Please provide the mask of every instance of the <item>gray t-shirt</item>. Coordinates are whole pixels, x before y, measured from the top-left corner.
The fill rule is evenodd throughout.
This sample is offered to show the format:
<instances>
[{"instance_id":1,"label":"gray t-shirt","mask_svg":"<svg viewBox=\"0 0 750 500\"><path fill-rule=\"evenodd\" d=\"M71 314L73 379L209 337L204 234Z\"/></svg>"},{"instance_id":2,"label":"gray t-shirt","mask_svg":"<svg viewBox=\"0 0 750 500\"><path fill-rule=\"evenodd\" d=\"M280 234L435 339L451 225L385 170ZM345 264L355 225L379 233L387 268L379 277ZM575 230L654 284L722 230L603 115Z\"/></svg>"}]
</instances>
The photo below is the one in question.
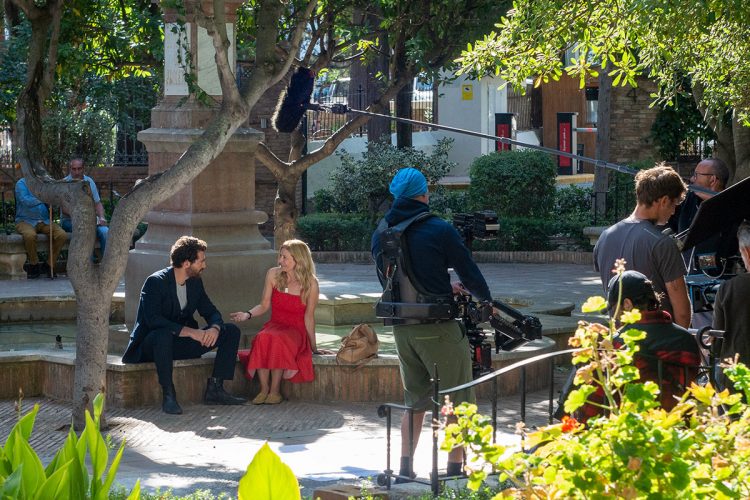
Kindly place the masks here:
<instances>
[{"instance_id":1,"label":"gray t-shirt","mask_svg":"<svg viewBox=\"0 0 750 500\"><path fill-rule=\"evenodd\" d=\"M176 291L181 311L183 309L184 309L187 304L186 284L184 283L181 285L176 282Z\"/></svg>"},{"instance_id":2,"label":"gray t-shirt","mask_svg":"<svg viewBox=\"0 0 750 500\"><path fill-rule=\"evenodd\" d=\"M594 249L595 268L600 274L605 291L612 276L615 260L622 258L626 260L625 269L639 271L651 280L657 293L662 293L662 308L673 315L673 309L666 292L665 284L685 276L686 269L678 247L672 239L659 231L652 222L629 217L606 229L600 237Z\"/></svg>"}]
</instances>

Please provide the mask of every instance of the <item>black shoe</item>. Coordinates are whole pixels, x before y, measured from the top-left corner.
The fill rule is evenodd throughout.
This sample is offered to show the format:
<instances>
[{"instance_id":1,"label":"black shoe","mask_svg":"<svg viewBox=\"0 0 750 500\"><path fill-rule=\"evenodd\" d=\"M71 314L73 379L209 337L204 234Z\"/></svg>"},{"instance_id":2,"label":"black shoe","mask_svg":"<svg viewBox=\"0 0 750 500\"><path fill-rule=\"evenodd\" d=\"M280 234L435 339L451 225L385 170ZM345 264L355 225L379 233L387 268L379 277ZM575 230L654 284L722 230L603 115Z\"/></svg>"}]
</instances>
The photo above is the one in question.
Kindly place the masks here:
<instances>
[{"instance_id":1,"label":"black shoe","mask_svg":"<svg viewBox=\"0 0 750 500\"><path fill-rule=\"evenodd\" d=\"M246 398L234 396L226 392L223 387L223 380L221 379L212 377L208 379L207 386L204 395L204 404L211 405L241 405L247 402Z\"/></svg>"},{"instance_id":2,"label":"black shoe","mask_svg":"<svg viewBox=\"0 0 750 500\"><path fill-rule=\"evenodd\" d=\"M40 274L40 264L30 264L28 267L27 274L27 278L30 279L35 279L39 278Z\"/></svg>"},{"instance_id":3,"label":"black shoe","mask_svg":"<svg viewBox=\"0 0 750 500\"><path fill-rule=\"evenodd\" d=\"M164 386L162 387L163 393L163 400L162 409L164 413L178 415L183 413L181 408L177 401L175 392L174 385L168 387Z\"/></svg>"},{"instance_id":4,"label":"black shoe","mask_svg":"<svg viewBox=\"0 0 750 500\"><path fill-rule=\"evenodd\" d=\"M56 276L53 273L51 268L49 264L45 262L39 264L40 275L44 275L49 278L53 280Z\"/></svg>"}]
</instances>

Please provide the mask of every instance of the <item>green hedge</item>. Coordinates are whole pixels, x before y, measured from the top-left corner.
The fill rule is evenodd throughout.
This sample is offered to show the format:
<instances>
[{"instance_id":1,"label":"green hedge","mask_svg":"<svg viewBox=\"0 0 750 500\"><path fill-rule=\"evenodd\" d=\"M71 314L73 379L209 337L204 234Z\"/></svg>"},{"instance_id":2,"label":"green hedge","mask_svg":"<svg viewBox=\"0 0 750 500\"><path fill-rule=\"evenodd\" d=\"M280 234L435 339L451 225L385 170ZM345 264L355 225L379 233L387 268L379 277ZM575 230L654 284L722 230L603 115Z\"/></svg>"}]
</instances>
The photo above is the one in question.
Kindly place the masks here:
<instances>
[{"instance_id":1,"label":"green hedge","mask_svg":"<svg viewBox=\"0 0 750 500\"><path fill-rule=\"evenodd\" d=\"M581 220L568 220L564 218L550 219L542 219L526 217L504 217L499 219L499 238L495 240L474 241L472 249L487 251L544 251L557 249L550 239L554 237L570 239L571 243L582 249L589 250L588 243L581 230L589 223ZM308 243L312 251L369 251L371 236L375 228L368 220L345 214L313 214L299 218L297 229L299 237Z\"/></svg>"},{"instance_id":2,"label":"green hedge","mask_svg":"<svg viewBox=\"0 0 750 500\"><path fill-rule=\"evenodd\" d=\"M551 239L555 238L568 239L577 249L590 250L588 241L583 235L583 227L589 224L576 220L570 221L562 219L543 219L524 217L506 217L498 219L499 231L498 238L494 240L473 241L472 249L478 251L549 251L558 249Z\"/></svg>"},{"instance_id":3,"label":"green hedge","mask_svg":"<svg viewBox=\"0 0 750 500\"><path fill-rule=\"evenodd\" d=\"M505 151L491 153L477 158L473 163L470 170L471 184L469 190L469 201L471 210L493 210L501 217L531 217L544 218L553 212L555 200L555 188L556 166L548 154L535 151Z\"/></svg>"},{"instance_id":4,"label":"green hedge","mask_svg":"<svg viewBox=\"0 0 750 500\"><path fill-rule=\"evenodd\" d=\"M371 237L375 228L374 224L362 216L347 214L318 213L300 217L297 222L297 232L299 237L306 242L313 251L354 251L369 250Z\"/></svg>"}]
</instances>

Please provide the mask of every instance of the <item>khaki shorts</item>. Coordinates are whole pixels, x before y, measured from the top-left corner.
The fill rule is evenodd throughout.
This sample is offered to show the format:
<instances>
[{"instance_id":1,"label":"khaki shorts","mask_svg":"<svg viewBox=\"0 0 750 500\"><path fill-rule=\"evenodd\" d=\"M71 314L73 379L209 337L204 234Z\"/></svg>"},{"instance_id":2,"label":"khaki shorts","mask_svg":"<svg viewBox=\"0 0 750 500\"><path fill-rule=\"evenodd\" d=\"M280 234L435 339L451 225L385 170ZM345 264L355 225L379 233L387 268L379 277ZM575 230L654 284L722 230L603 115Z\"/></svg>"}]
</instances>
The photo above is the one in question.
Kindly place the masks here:
<instances>
[{"instance_id":1,"label":"khaki shorts","mask_svg":"<svg viewBox=\"0 0 750 500\"><path fill-rule=\"evenodd\" d=\"M437 364L440 390L457 386L472 380L472 371L469 342L458 321L447 321L443 323L411 325L394 325L394 338L400 362L400 371L405 393L405 405L421 411L431 408L433 391L431 381L435 364ZM473 388L454 392L449 395L455 406L462 402L476 402ZM443 405L442 396L438 404Z\"/></svg>"}]
</instances>

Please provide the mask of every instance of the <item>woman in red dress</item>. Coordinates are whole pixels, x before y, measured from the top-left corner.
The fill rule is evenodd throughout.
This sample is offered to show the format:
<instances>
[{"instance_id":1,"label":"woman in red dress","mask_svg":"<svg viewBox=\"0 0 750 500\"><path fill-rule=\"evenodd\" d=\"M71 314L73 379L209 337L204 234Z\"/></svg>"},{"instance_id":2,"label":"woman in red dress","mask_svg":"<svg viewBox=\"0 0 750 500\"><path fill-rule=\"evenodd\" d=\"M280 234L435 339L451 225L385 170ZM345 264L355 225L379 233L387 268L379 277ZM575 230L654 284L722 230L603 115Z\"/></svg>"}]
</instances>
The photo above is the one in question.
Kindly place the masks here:
<instances>
[{"instance_id":1,"label":"woman in red dress","mask_svg":"<svg viewBox=\"0 0 750 500\"><path fill-rule=\"evenodd\" d=\"M271 318L254 338L246 366L246 376L251 379L257 371L261 392L252 400L253 404L279 404L283 399L279 389L283 378L295 382L308 382L314 379L312 355L320 353L316 344L314 314L319 296L319 288L311 253L307 245L299 240L287 240L279 249L278 266L268 270L261 303L245 312L237 312L229 314L233 321L244 321L261 315L271 308Z\"/></svg>"}]
</instances>

